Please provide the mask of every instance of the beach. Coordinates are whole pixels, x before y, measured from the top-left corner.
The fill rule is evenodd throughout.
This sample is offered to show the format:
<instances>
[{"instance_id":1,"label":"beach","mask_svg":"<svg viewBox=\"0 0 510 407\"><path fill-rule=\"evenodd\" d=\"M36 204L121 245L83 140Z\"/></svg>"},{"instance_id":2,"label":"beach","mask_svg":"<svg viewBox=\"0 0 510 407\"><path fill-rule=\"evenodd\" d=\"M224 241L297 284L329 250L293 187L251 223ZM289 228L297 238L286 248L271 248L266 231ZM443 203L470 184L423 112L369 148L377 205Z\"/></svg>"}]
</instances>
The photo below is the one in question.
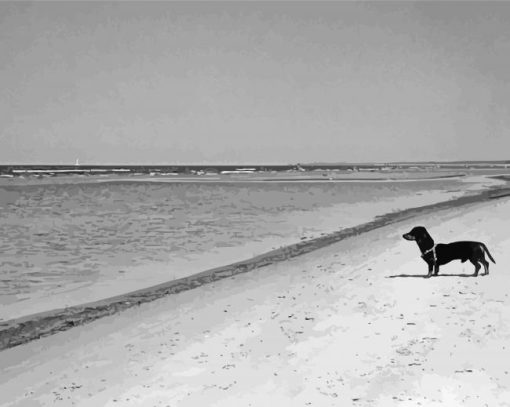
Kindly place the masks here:
<instances>
[{"instance_id":1,"label":"beach","mask_svg":"<svg viewBox=\"0 0 510 407\"><path fill-rule=\"evenodd\" d=\"M510 323L509 277L506 266L510 260L509 212L510 198L503 198L430 211L356 235L303 255L161 298L75 328L0 352L0 390L3 406L75 405L80 406L266 406L270 405L293 406L499 406L510 405L509 349ZM419 224L425 225L437 242L460 240L479 240L485 242L496 261L489 276L467 277L473 270L472 264L455 262L441 268L440 277L423 279L426 269L415 243L402 240L402 234Z\"/></svg>"},{"instance_id":2,"label":"beach","mask_svg":"<svg viewBox=\"0 0 510 407\"><path fill-rule=\"evenodd\" d=\"M122 2L0 2L0 118L0 407L465 407L510 407L510 156L510 63L510 2Z\"/></svg>"}]
</instances>

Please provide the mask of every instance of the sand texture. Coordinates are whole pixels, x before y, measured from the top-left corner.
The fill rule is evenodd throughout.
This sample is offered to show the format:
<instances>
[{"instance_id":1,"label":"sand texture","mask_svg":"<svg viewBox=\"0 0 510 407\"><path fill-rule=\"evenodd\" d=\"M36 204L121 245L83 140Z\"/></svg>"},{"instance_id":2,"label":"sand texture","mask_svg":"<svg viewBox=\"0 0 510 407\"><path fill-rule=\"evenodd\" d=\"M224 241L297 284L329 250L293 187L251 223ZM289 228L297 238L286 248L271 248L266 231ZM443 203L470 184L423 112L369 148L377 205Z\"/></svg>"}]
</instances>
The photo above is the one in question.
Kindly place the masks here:
<instances>
[{"instance_id":1,"label":"sand texture","mask_svg":"<svg viewBox=\"0 0 510 407\"><path fill-rule=\"evenodd\" d=\"M510 406L509 346L510 332L510 275L507 270L510 259L510 199L502 198L455 208L443 208L357 235L301 256L175 294L48 337L0 352L0 391L4 406L78 405L83 406L474 406ZM403 240L401 235L417 224L425 225L438 243L459 240L479 240L486 243L496 261L489 276L471 278L473 265L457 262L442 267L439 278L423 279L426 269L414 243Z\"/></svg>"}]
</instances>

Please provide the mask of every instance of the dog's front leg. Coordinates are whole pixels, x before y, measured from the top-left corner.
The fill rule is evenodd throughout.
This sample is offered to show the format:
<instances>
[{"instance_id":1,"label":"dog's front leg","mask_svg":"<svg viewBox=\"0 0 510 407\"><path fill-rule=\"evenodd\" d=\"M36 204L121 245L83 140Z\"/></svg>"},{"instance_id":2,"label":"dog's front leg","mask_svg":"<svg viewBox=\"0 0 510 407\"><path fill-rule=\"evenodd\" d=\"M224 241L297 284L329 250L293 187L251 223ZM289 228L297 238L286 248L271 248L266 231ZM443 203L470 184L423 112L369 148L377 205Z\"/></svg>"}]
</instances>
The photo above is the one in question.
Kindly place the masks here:
<instances>
[{"instance_id":1,"label":"dog's front leg","mask_svg":"<svg viewBox=\"0 0 510 407\"><path fill-rule=\"evenodd\" d=\"M433 270L433 264L429 263L428 264L428 273L426 277L426 278L430 278L432 276Z\"/></svg>"},{"instance_id":2,"label":"dog's front leg","mask_svg":"<svg viewBox=\"0 0 510 407\"><path fill-rule=\"evenodd\" d=\"M439 266L436 262L436 264L434 264L434 276L437 276L439 271Z\"/></svg>"}]
</instances>

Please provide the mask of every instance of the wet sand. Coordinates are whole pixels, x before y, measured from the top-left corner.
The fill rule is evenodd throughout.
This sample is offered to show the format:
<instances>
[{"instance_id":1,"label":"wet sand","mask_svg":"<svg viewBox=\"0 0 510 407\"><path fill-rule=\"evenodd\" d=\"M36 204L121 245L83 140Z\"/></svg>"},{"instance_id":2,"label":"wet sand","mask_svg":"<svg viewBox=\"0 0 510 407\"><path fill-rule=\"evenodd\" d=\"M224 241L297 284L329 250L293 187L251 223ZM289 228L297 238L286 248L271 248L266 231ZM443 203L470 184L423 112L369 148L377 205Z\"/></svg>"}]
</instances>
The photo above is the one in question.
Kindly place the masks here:
<instances>
[{"instance_id":1,"label":"wet sand","mask_svg":"<svg viewBox=\"0 0 510 407\"><path fill-rule=\"evenodd\" d=\"M506 265L510 262L510 198L503 198L456 207L450 204L413 212L364 233L352 235L337 242L294 258L187 290L57 334L0 352L0 392L5 406L57 405L102 406L241 406L339 406L456 406L509 406L510 394L509 356L510 322L509 276ZM457 240L480 240L486 243L498 264L491 264L491 275L477 278L470 277L473 265L457 262L442 267L440 278L423 279L426 268L414 243L403 240L400 236L416 224L424 224L439 243Z\"/></svg>"}]
</instances>

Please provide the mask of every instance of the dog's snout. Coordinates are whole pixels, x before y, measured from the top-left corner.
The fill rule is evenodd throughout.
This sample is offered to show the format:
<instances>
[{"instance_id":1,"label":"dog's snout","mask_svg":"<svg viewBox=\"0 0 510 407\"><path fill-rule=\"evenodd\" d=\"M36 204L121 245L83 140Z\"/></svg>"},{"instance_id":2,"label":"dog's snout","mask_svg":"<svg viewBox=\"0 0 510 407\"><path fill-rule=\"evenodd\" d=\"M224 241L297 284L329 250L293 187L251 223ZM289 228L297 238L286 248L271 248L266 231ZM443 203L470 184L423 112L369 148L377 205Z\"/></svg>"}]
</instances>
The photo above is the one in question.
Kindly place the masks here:
<instances>
[{"instance_id":1,"label":"dog's snout","mask_svg":"<svg viewBox=\"0 0 510 407\"><path fill-rule=\"evenodd\" d=\"M414 240L412 236L408 233L404 234L403 233L402 237L407 240Z\"/></svg>"}]
</instances>

